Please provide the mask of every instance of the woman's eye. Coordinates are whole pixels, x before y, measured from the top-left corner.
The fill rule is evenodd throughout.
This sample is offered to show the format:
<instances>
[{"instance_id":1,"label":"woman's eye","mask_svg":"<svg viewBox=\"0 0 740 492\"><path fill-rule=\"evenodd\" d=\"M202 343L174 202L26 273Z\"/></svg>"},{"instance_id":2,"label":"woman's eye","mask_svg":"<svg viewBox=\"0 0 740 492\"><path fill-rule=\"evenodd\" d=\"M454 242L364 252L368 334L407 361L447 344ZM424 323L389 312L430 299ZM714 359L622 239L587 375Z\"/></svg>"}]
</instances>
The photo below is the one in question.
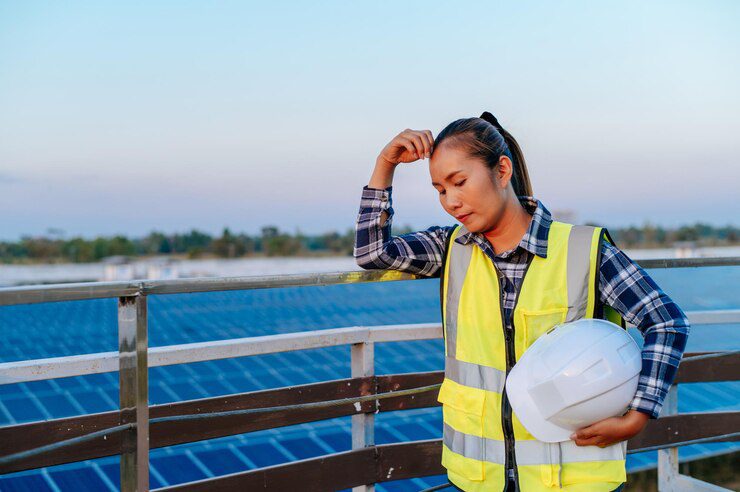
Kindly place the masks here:
<instances>
[{"instance_id":1,"label":"woman's eye","mask_svg":"<svg viewBox=\"0 0 740 492\"><path fill-rule=\"evenodd\" d=\"M454 185L459 186L460 186L464 183L465 183L466 180L464 179L462 180Z\"/></svg>"}]
</instances>

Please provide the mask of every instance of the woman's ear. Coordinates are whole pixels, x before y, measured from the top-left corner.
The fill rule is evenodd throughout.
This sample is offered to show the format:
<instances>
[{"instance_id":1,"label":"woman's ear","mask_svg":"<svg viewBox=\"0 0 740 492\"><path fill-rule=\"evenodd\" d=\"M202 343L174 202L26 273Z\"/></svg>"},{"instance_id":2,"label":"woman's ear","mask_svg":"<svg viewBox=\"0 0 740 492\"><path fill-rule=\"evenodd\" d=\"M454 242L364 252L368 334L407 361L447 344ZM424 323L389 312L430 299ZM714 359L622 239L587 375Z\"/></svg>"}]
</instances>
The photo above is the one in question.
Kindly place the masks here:
<instances>
[{"instance_id":1,"label":"woman's ear","mask_svg":"<svg viewBox=\"0 0 740 492\"><path fill-rule=\"evenodd\" d=\"M506 188L511 180L513 171L513 165L511 160L506 155L502 155L499 159L497 170L497 180L499 185L502 189Z\"/></svg>"}]
</instances>

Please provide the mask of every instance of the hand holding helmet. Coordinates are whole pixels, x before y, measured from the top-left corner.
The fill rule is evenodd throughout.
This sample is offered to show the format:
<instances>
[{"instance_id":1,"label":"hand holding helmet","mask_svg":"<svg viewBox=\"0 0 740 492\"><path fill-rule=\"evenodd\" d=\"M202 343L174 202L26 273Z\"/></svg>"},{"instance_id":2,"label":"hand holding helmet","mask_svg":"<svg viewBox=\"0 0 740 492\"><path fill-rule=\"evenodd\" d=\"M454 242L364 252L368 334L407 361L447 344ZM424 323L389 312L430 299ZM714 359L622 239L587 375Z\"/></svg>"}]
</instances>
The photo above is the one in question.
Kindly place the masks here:
<instances>
[{"instance_id":1,"label":"hand holding helmet","mask_svg":"<svg viewBox=\"0 0 740 492\"><path fill-rule=\"evenodd\" d=\"M537 339L525 352L507 377L506 389L512 408L526 429L539 440L547 442L557 442L569 440L579 430L589 434L585 429L606 419L623 416L636 391L641 365L641 351L637 344L625 330L609 321L598 319L581 319L576 321L558 325Z\"/></svg>"}]
</instances>

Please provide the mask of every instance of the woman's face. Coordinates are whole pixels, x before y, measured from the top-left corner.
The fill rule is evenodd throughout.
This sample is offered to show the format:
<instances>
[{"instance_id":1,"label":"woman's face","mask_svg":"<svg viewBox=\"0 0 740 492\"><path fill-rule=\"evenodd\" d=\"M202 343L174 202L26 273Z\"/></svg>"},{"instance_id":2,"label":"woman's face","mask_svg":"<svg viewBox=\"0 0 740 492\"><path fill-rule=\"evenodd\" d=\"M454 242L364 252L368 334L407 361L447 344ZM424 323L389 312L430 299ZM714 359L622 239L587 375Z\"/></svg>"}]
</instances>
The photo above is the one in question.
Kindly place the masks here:
<instances>
[{"instance_id":1,"label":"woman's face","mask_svg":"<svg viewBox=\"0 0 740 492\"><path fill-rule=\"evenodd\" d=\"M429 168L433 187L439 192L440 202L447 213L454 217L472 232L485 232L493 229L499 219L504 208L507 187L511 174L511 165L508 157L502 157L496 169L490 171L480 159L472 158L463 151L443 145L435 149L429 160Z\"/></svg>"}]
</instances>

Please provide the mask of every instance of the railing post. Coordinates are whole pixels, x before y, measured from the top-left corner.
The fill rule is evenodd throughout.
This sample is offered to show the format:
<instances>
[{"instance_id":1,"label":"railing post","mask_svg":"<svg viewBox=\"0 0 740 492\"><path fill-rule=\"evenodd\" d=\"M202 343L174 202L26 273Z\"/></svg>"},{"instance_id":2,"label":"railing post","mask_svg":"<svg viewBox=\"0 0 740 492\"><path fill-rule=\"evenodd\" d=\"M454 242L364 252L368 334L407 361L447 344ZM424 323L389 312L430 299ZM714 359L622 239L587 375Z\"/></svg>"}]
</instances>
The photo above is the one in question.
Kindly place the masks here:
<instances>
[{"instance_id":1,"label":"railing post","mask_svg":"<svg viewBox=\"0 0 740 492\"><path fill-rule=\"evenodd\" d=\"M662 492L674 490L679 473L678 447L674 447L657 451L658 455L657 478L658 476L658 490ZM677 403L678 397L678 386L674 384L670 388L663 403L662 416L676 415L678 412L678 407Z\"/></svg>"},{"instance_id":2,"label":"railing post","mask_svg":"<svg viewBox=\"0 0 740 492\"><path fill-rule=\"evenodd\" d=\"M374 376L374 342L364 342L351 345L351 377L357 377ZM374 419L375 415L372 413L357 414L352 416L352 449L360 449L367 446L371 446L375 444L374 425ZM372 492L376 489L373 484L369 484L352 488L354 492Z\"/></svg>"},{"instance_id":3,"label":"railing post","mask_svg":"<svg viewBox=\"0 0 740 492\"><path fill-rule=\"evenodd\" d=\"M725 488L684 475L679 473L679 465L678 446L658 451L658 465L657 469L658 481L658 492L730 492L730 489ZM661 415L666 416L678 414L678 386L673 384L665 398Z\"/></svg>"},{"instance_id":4,"label":"railing post","mask_svg":"<svg viewBox=\"0 0 740 492\"><path fill-rule=\"evenodd\" d=\"M140 492L149 490L149 452L148 377L147 354L148 342L147 335L147 307L145 295L119 297L118 304L119 353L119 380L120 424L135 423L136 427L129 431L122 433L120 471L122 492Z\"/></svg>"}]
</instances>

